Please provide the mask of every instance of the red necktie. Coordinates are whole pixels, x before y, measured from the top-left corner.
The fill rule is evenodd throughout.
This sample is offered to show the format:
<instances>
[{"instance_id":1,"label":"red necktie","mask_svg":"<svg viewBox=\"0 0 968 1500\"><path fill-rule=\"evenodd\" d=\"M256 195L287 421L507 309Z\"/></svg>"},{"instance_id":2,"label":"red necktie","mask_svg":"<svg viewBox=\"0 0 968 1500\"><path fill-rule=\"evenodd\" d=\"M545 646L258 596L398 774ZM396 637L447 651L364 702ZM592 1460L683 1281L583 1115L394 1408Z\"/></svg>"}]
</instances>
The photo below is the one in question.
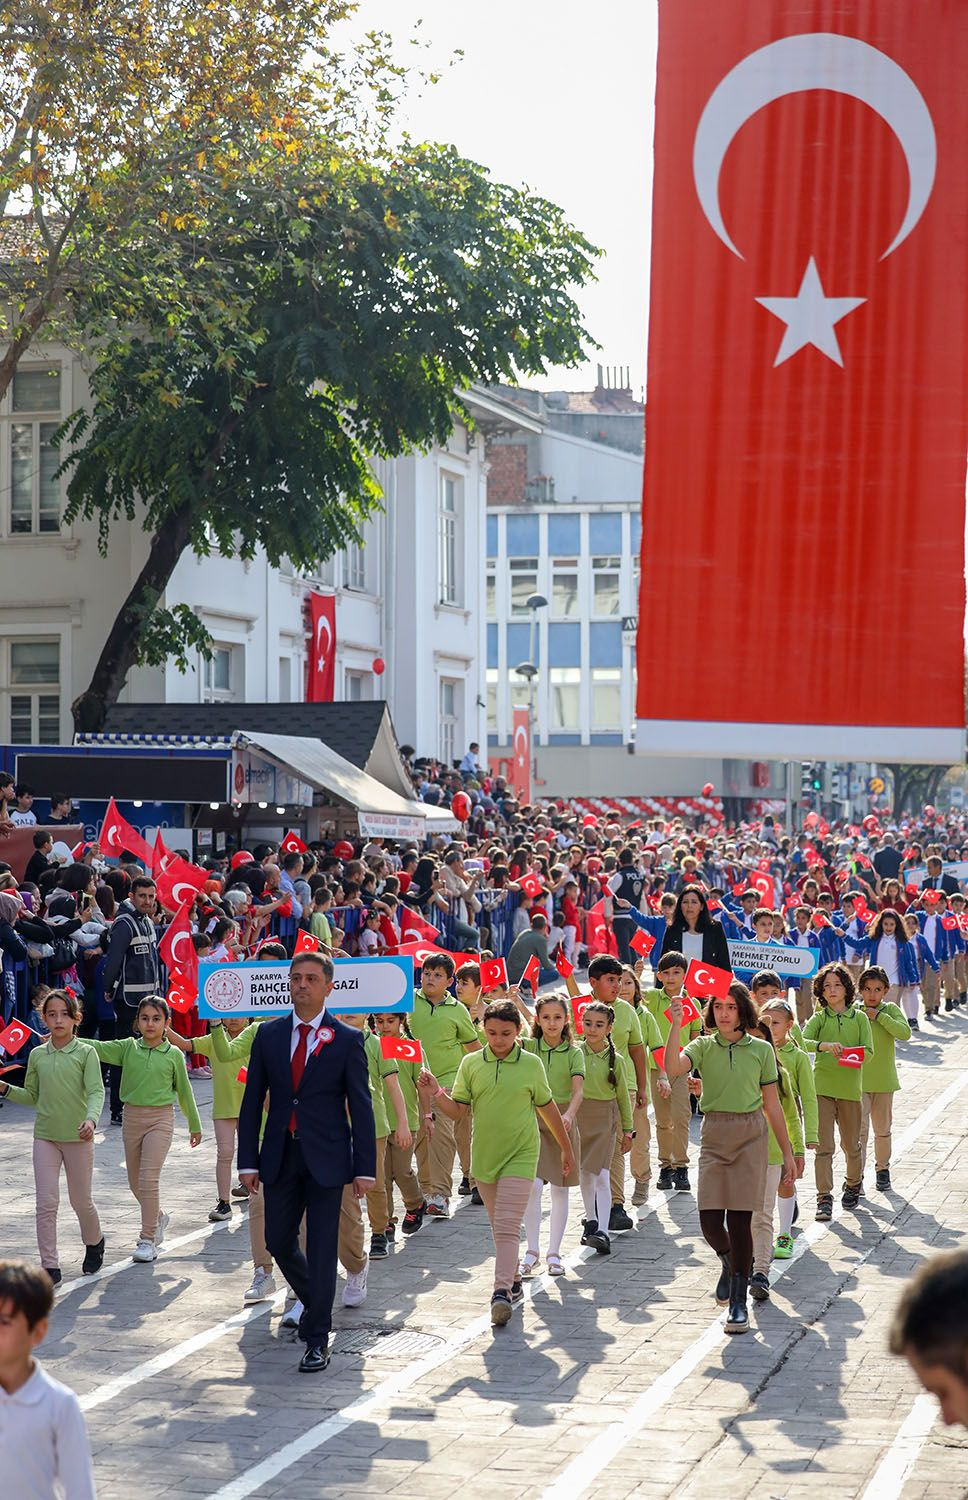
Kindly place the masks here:
<instances>
[{"instance_id":1,"label":"red necktie","mask_svg":"<svg viewBox=\"0 0 968 1500\"><path fill-rule=\"evenodd\" d=\"M295 1050L291 1059L291 1071L292 1091L294 1100L298 1092L305 1068L306 1061L308 1037L313 1028L311 1023L297 1023L299 1034ZM291 1114L288 1128L291 1134L295 1134L297 1129L297 1121L295 1111Z\"/></svg>"}]
</instances>

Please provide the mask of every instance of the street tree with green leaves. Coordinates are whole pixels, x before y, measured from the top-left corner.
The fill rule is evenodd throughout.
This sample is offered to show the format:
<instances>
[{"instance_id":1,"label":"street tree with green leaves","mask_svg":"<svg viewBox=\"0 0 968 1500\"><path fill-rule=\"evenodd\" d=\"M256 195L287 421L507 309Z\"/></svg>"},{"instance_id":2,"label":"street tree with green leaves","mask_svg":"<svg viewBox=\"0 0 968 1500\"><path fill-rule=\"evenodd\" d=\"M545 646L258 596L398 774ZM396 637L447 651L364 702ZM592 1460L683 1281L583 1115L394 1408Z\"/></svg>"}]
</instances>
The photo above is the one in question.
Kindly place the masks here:
<instances>
[{"instance_id":1,"label":"street tree with green leaves","mask_svg":"<svg viewBox=\"0 0 968 1500\"><path fill-rule=\"evenodd\" d=\"M389 143L382 117L372 129L355 121L329 132L321 115L309 111L279 134L261 126L236 133L231 149L205 153L165 181L152 237L130 230L114 236L111 288L76 300L75 315L96 340L91 409L76 413L63 430L69 520L96 519L105 552L115 520L139 521L151 538L145 565L119 609L87 689L73 705L77 730L98 731L133 665L175 657L183 667L208 638L190 610L165 607L163 593L183 552L251 558L261 546L271 562L308 570L358 536L360 522L381 503L370 463L443 441L466 414L458 393L472 383L511 380L582 360L588 342L571 292L592 276L595 250L554 205L524 190L493 182L485 170L446 146ZM363 69L372 83L380 74L369 55Z\"/></svg>"}]
</instances>

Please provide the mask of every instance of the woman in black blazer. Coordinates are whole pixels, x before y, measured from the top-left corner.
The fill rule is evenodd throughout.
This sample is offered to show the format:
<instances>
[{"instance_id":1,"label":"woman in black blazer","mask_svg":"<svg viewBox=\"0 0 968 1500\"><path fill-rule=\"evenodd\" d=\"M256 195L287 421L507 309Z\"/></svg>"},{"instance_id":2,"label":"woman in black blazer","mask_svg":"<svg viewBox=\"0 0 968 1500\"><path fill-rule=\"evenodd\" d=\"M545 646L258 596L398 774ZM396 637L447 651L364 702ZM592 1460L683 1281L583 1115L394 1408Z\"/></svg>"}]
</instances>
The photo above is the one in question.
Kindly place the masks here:
<instances>
[{"instance_id":1,"label":"woman in black blazer","mask_svg":"<svg viewBox=\"0 0 968 1500\"><path fill-rule=\"evenodd\" d=\"M679 893L671 924L667 927L662 941L660 957L668 952L683 952L687 958L699 956L703 962L731 972L731 965L726 935L721 923L715 920L709 910L705 895L698 885L690 884ZM702 955L696 955L686 951L683 940L688 937L702 937ZM688 947L696 947L693 942Z\"/></svg>"}]
</instances>

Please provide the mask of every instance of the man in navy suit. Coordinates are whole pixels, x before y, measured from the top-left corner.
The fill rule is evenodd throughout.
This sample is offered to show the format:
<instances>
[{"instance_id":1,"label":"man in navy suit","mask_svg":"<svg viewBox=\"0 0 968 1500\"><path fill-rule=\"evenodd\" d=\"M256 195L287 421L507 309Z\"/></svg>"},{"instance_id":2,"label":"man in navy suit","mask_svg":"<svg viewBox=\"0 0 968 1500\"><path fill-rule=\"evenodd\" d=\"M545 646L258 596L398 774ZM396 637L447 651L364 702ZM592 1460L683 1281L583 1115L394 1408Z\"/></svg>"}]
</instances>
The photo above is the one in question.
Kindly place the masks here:
<instances>
[{"instance_id":1,"label":"man in navy suit","mask_svg":"<svg viewBox=\"0 0 968 1500\"><path fill-rule=\"evenodd\" d=\"M363 1035L328 1015L326 1004L333 987L334 967L329 956L305 951L292 959L289 982L294 1012L261 1024L254 1038L238 1126L239 1179L253 1192L265 1190L265 1244L304 1307L299 1331L306 1348L298 1368L303 1374L321 1372L329 1363L328 1341L337 1274L337 1250L341 1200L344 1186L351 1181L358 1199L375 1186L376 1157L374 1120ZM307 1254L299 1250L298 1233L304 1212L307 1220ZM268 1111L261 1148L259 1136L267 1093Z\"/></svg>"}]
</instances>

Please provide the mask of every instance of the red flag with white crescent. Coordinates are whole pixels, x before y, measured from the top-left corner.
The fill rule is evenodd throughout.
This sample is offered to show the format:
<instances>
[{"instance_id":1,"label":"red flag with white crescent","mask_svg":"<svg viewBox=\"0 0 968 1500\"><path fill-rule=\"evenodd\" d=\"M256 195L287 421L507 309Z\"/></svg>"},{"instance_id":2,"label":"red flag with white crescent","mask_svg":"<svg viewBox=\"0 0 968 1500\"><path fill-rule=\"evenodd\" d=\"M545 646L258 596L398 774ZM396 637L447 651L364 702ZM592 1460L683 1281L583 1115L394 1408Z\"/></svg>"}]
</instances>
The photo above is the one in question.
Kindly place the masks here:
<instances>
[{"instance_id":1,"label":"red flag with white crescent","mask_svg":"<svg viewBox=\"0 0 968 1500\"><path fill-rule=\"evenodd\" d=\"M179 910L166 930L158 946L159 955L169 970L172 986L185 993L197 996L198 978L198 957L192 939L189 915L191 903L187 901Z\"/></svg>"},{"instance_id":2,"label":"red flag with white crescent","mask_svg":"<svg viewBox=\"0 0 968 1500\"><path fill-rule=\"evenodd\" d=\"M514 707L512 715L512 759L510 781L520 805L531 804L531 731L529 710L525 707Z\"/></svg>"},{"instance_id":3,"label":"red flag with white crescent","mask_svg":"<svg viewBox=\"0 0 968 1500\"><path fill-rule=\"evenodd\" d=\"M186 861L179 856L172 856L156 881L158 901L167 911L176 912L184 904L193 900L208 878L207 871Z\"/></svg>"},{"instance_id":4,"label":"red flag with white crescent","mask_svg":"<svg viewBox=\"0 0 968 1500\"><path fill-rule=\"evenodd\" d=\"M311 634L308 651L307 702L332 702L335 694L336 627L334 595L323 595L315 592L310 594L310 612Z\"/></svg>"},{"instance_id":5,"label":"red flag with white crescent","mask_svg":"<svg viewBox=\"0 0 968 1500\"><path fill-rule=\"evenodd\" d=\"M102 852L106 858L118 858L125 849L131 853L150 870L153 862L152 850L143 837L119 812L114 797L110 797L100 831L99 840Z\"/></svg>"},{"instance_id":6,"label":"red flag with white crescent","mask_svg":"<svg viewBox=\"0 0 968 1500\"><path fill-rule=\"evenodd\" d=\"M650 753L699 753L767 759L874 759L887 741L896 760L961 761L964 750L963 664L965 479L968 419L968 258L954 249L968 244L968 7L945 0L660 0L636 742ZM872 665L882 652L882 621L869 606L870 580L893 589L903 608L905 648L919 663L918 691L908 694ZM776 599L815 601L809 662L765 683L762 663L788 649L788 622ZM708 636L682 629L682 600L701 600L727 671L710 671ZM736 606L735 579L769 579Z\"/></svg>"}]
</instances>

